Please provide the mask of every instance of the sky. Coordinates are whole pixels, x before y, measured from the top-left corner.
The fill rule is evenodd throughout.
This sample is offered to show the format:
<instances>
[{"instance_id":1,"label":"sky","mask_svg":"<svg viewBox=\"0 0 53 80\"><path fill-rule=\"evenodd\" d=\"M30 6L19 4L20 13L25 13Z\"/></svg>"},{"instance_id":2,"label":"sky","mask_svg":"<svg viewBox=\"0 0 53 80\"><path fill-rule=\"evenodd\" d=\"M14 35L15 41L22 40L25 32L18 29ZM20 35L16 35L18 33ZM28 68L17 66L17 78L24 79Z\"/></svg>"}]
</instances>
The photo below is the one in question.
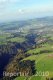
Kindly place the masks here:
<instances>
[{"instance_id":1,"label":"sky","mask_svg":"<svg viewBox=\"0 0 53 80\"><path fill-rule=\"evenodd\" d=\"M34 18L48 16L53 16L53 0L0 0L0 22L4 21L2 22L7 21L20 20L24 20Z\"/></svg>"}]
</instances>

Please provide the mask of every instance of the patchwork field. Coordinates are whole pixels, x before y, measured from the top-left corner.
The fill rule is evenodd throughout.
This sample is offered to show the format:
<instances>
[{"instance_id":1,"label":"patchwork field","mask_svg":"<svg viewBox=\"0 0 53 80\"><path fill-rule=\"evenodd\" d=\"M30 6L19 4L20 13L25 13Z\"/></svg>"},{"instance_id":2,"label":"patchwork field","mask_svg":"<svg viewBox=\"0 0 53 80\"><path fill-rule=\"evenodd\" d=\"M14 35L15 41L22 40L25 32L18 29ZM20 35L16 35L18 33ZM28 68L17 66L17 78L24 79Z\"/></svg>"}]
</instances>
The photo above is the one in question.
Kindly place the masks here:
<instances>
[{"instance_id":1,"label":"patchwork field","mask_svg":"<svg viewBox=\"0 0 53 80\"><path fill-rule=\"evenodd\" d=\"M4 80L9 80L7 79L9 78L11 80L51 80L52 77L52 80L53 80L53 19L45 17L46 18L40 18L24 21L18 21L6 23L4 24L5 23L0 24L0 64L1 64L0 68L0 72L2 79L3 80L4 77ZM6 77L4 76L3 78L3 74L4 70L7 72L13 73L20 72L19 75L20 76L13 77L15 76L10 77L6 78L8 77ZM20 74L21 72L21 76ZM22 76L23 75L25 76ZM49 78L51 79L48 79Z\"/></svg>"}]
</instances>

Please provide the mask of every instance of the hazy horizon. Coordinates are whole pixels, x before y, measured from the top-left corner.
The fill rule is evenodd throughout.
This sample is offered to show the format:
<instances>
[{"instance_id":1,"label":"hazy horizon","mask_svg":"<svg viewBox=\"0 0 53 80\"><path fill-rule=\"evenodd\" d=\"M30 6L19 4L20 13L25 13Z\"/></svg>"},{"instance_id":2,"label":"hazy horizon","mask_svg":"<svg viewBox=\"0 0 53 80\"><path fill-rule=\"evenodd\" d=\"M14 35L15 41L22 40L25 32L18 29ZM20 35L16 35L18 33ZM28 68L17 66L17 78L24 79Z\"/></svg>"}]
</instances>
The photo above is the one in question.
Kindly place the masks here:
<instances>
[{"instance_id":1,"label":"hazy horizon","mask_svg":"<svg viewBox=\"0 0 53 80\"><path fill-rule=\"evenodd\" d=\"M20 21L18 20L24 20L36 18L41 17L49 16L53 16L53 0L0 0L0 22L12 21L16 20Z\"/></svg>"}]
</instances>

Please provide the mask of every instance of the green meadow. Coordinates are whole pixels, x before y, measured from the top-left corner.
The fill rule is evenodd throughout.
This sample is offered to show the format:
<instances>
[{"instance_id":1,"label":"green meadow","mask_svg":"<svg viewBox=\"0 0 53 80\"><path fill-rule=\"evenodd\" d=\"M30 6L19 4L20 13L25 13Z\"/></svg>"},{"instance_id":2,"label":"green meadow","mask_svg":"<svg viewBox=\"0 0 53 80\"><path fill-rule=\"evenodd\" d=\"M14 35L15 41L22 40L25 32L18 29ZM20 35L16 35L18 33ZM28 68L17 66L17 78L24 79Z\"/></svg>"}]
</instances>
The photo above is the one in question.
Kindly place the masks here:
<instances>
[{"instance_id":1,"label":"green meadow","mask_svg":"<svg viewBox=\"0 0 53 80\"><path fill-rule=\"evenodd\" d=\"M16 37L8 39L9 41L14 42L20 42L20 43L25 41L26 39L23 37Z\"/></svg>"},{"instance_id":2,"label":"green meadow","mask_svg":"<svg viewBox=\"0 0 53 80\"><path fill-rule=\"evenodd\" d=\"M35 75L32 76L29 76L29 77L24 77L24 79L23 79L23 77L17 77L17 78L15 78L15 80L46 80L46 77L53 77L53 53L51 52L50 51L53 50L53 48L52 48L53 46L52 46L49 44L46 45L46 44L44 44L44 47L34 49L27 51L27 54L30 54L31 53L31 56L27 57L27 58L25 58L23 60L31 60L31 61L34 60L35 61L35 69L38 71L35 73ZM43 50L46 51L46 50L49 51L49 54L45 52L45 53L40 54L41 51L43 51ZM38 53L38 54L37 53ZM36 54L37 54L37 55Z\"/></svg>"}]
</instances>

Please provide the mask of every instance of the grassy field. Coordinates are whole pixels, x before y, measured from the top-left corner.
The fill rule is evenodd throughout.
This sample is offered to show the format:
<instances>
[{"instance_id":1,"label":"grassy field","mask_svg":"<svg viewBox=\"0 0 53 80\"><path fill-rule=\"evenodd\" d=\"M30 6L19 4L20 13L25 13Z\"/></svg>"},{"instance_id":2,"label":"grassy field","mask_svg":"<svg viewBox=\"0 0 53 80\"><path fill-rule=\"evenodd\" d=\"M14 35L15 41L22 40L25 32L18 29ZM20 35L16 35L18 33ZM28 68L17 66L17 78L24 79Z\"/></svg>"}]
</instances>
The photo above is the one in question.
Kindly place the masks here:
<instances>
[{"instance_id":1,"label":"grassy field","mask_svg":"<svg viewBox=\"0 0 53 80\"><path fill-rule=\"evenodd\" d=\"M20 42L20 43L25 41L26 39L23 37L16 37L8 39L9 41L14 42Z\"/></svg>"},{"instance_id":2,"label":"grassy field","mask_svg":"<svg viewBox=\"0 0 53 80\"><path fill-rule=\"evenodd\" d=\"M6 34L5 33L1 35L0 33L0 44L6 44L7 42L7 38L12 36L11 35L10 33Z\"/></svg>"},{"instance_id":3,"label":"grassy field","mask_svg":"<svg viewBox=\"0 0 53 80\"><path fill-rule=\"evenodd\" d=\"M44 47L34 49L27 51L27 54L31 53L32 55L26 58L24 58L23 60L31 60L31 61L34 60L35 61L35 68L37 70L38 73L38 76L37 73L35 75L32 76L27 78L26 77L24 77L24 80L46 80L46 77L53 77L53 52L49 52L49 54L48 53L42 53L42 54L40 54L40 51L47 50L49 51L53 50L53 46L50 45L50 44L44 44ZM22 80L22 79L20 79L20 77L19 78L18 77L15 80ZM39 53L38 55L37 53ZM37 55L36 54L37 54ZM43 74L44 73L44 74Z\"/></svg>"},{"instance_id":4,"label":"grassy field","mask_svg":"<svg viewBox=\"0 0 53 80\"><path fill-rule=\"evenodd\" d=\"M6 44L8 42L6 41L16 42L20 43L25 41L26 39L23 37L11 37L14 35L8 34L4 34L0 35L0 44Z\"/></svg>"},{"instance_id":5,"label":"grassy field","mask_svg":"<svg viewBox=\"0 0 53 80\"><path fill-rule=\"evenodd\" d=\"M22 77L24 76L20 77L19 77L14 80L25 80L26 77Z\"/></svg>"},{"instance_id":6,"label":"grassy field","mask_svg":"<svg viewBox=\"0 0 53 80\"><path fill-rule=\"evenodd\" d=\"M45 47L35 48L35 49L31 49L31 50L27 51L27 54L40 54L42 52L42 53L45 53L47 50L49 54L51 50L51 54L53 52L53 45L50 45L50 44L45 44L43 45ZM43 51L43 52L42 51ZM44 51L45 51L45 52Z\"/></svg>"},{"instance_id":7,"label":"grassy field","mask_svg":"<svg viewBox=\"0 0 53 80\"><path fill-rule=\"evenodd\" d=\"M6 39L6 38L11 36L11 34L4 34L0 35L0 40L5 39Z\"/></svg>"},{"instance_id":8,"label":"grassy field","mask_svg":"<svg viewBox=\"0 0 53 80\"><path fill-rule=\"evenodd\" d=\"M30 56L26 58L24 60L35 60L35 67L37 69L37 72L41 72L38 74L30 77L28 77L28 79L26 79L26 77L24 77L24 79L23 79L23 77L17 77L15 80L46 80L46 77L53 77L53 53L50 54L46 53L47 54L33 55L33 56ZM44 75L41 75L44 72ZM47 75L46 74L47 73ZM40 75L39 75L40 74Z\"/></svg>"},{"instance_id":9,"label":"grassy field","mask_svg":"<svg viewBox=\"0 0 53 80\"><path fill-rule=\"evenodd\" d=\"M18 77L15 79L13 80L45 80L45 77L35 76L37 77L33 76L29 76L31 77Z\"/></svg>"}]
</instances>

